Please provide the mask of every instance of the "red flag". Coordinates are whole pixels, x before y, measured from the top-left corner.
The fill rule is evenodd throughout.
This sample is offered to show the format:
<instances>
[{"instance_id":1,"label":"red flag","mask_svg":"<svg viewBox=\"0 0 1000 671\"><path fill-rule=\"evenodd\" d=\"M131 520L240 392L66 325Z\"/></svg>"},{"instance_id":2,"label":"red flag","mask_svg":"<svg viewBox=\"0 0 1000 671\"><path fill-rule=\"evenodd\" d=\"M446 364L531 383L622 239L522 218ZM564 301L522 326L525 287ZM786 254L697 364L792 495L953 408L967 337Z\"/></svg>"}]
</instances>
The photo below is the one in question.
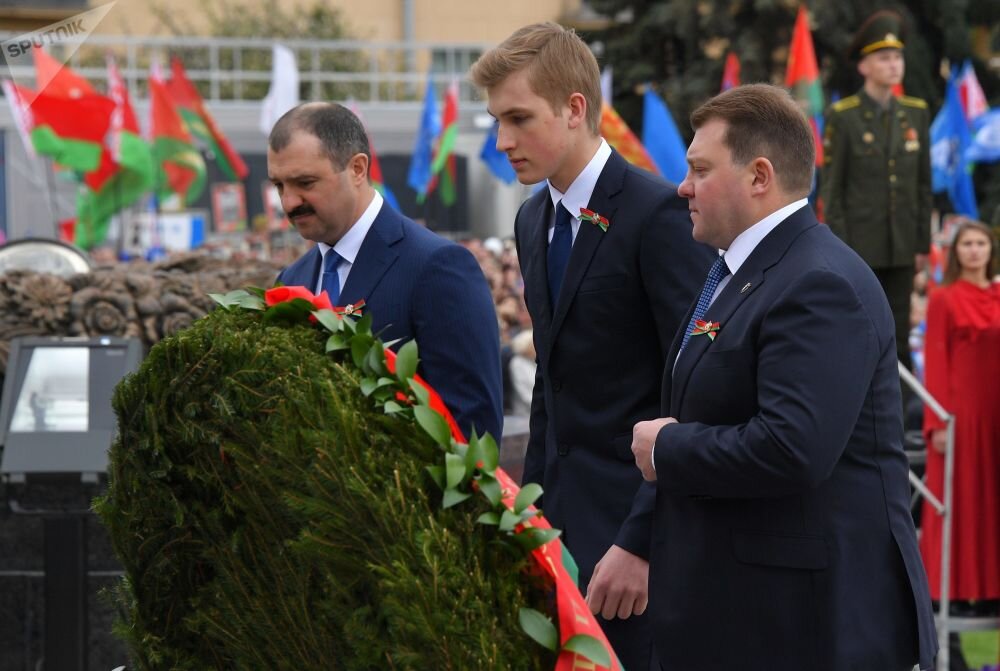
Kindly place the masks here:
<instances>
[{"instance_id":1,"label":"red flag","mask_svg":"<svg viewBox=\"0 0 1000 671\"><path fill-rule=\"evenodd\" d=\"M721 89L723 92L729 89L740 85L740 63L735 53L730 51L727 55L724 67Z\"/></svg>"},{"instance_id":2,"label":"red flag","mask_svg":"<svg viewBox=\"0 0 1000 671\"><path fill-rule=\"evenodd\" d=\"M176 109L164 82L154 73L149 77L151 128L154 160L159 168L156 188L158 196L164 197L177 192L187 205L197 198L203 189L205 180L205 164L194 145L185 123Z\"/></svg>"},{"instance_id":3,"label":"red flag","mask_svg":"<svg viewBox=\"0 0 1000 671\"><path fill-rule=\"evenodd\" d=\"M216 163L222 172L231 180L244 180L249 174L249 170L240 155L232 146L209 112L196 88L188 78L182 63L178 57L174 56L171 61L172 77L165 85L194 137L215 156Z\"/></svg>"},{"instance_id":4,"label":"red flag","mask_svg":"<svg viewBox=\"0 0 1000 671\"><path fill-rule=\"evenodd\" d=\"M787 65L785 86L791 89L792 95L799 103L811 123L813 130L816 149L816 166L822 166L823 160L822 142L818 128L818 121L823 112L823 96L817 63L806 8L800 4L793 32Z\"/></svg>"}]
</instances>

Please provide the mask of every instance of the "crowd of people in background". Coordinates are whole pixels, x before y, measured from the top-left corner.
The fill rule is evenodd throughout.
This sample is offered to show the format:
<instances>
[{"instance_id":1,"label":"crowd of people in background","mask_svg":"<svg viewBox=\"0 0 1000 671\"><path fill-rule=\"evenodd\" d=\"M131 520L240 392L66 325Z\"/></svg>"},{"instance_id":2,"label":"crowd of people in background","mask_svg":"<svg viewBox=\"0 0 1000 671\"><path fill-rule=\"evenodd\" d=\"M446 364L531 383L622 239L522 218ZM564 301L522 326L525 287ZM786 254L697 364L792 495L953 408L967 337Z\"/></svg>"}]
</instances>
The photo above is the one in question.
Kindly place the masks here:
<instances>
[{"instance_id":1,"label":"crowd of people in background","mask_svg":"<svg viewBox=\"0 0 1000 671\"><path fill-rule=\"evenodd\" d=\"M532 324L524 301L524 285L513 239L501 240L495 236L484 239L464 238L459 243L471 252L479 264L487 280L496 310L497 323L500 336L502 373L504 382L504 409L507 414L528 416L535 375L535 354L532 333Z\"/></svg>"}]
</instances>

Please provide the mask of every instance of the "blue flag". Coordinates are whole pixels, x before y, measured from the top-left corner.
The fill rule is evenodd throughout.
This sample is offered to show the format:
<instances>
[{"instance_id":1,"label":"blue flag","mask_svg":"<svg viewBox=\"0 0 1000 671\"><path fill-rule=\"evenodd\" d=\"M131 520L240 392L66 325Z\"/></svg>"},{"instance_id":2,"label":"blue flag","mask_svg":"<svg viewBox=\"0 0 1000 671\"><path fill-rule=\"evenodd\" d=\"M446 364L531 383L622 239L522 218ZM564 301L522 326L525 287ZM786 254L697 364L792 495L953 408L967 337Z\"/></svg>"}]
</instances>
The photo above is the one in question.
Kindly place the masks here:
<instances>
[{"instance_id":1,"label":"blue flag","mask_svg":"<svg viewBox=\"0 0 1000 671\"><path fill-rule=\"evenodd\" d=\"M973 133L972 142L966 154L967 162L988 163L1000 160L1000 107L979 116L973 122Z\"/></svg>"},{"instance_id":2,"label":"blue flag","mask_svg":"<svg viewBox=\"0 0 1000 671\"><path fill-rule=\"evenodd\" d=\"M643 108L643 125L642 142L650 156L664 177L675 184L679 184L687 174L686 146L665 103L651 88L647 87L644 95Z\"/></svg>"},{"instance_id":3,"label":"blue flag","mask_svg":"<svg viewBox=\"0 0 1000 671\"><path fill-rule=\"evenodd\" d=\"M433 144L441 130L441 121L437 112L434 87L431 72L429 72L427 81L423 111L409 168L407 182L420 196L425 196L432 178Z\"/></svg>"},{"instance_id":4,"label":"blue flag","mask_svg":"<svg viewBox=\"0 0 1000 671\"><path fill-rule=\"evenodd\" d=\"M516 173L507 158L506 154L500 151L496 147L499 123L495 121L491 128L487 134L482 148L480 153L480 157L486 164L492 173L499 179L508 184L513 183L516 179Z\"/></svg>"},{"instance_id":5,"label":"blue flag","mask_svg":"<svg viewBox=\"0 0 1000 671\"><path fill-rule=\"evenodd\" d=\"M966 162L966 153L971 143L971 134L959 98L954 75L946 83L945 102L930 127L932 186L934 192L947 191L953 207L958 213L978 220L978 213L971 171L971 165Z\"/></svg>"}]
</instances>

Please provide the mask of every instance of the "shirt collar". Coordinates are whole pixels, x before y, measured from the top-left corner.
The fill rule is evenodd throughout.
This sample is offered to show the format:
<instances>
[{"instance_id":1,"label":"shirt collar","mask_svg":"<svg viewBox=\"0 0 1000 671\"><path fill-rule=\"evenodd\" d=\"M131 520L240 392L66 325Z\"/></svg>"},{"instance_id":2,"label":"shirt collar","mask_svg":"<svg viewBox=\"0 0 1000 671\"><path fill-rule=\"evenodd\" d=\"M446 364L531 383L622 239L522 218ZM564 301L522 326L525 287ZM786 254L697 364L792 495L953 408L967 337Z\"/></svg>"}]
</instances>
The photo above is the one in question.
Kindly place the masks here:
<instances>
[{"instance_id":1,"label":"shirt collar","mask_svg":"<svg viewBox=\"0 0 1000 671\"><path fill-rule=\"evenodd\" d=\"M369 205L361 216L332 248L348 263L353 265L363 242L374 221L379 213L383 203L383 199L379 192L373 189L374 196ZM317 242L320 250L324 257L331 246L323 242Z\"/></svg>"},{"instance_id":2,"label":"shirt collar","mask_svg":"<svg viewBox=\"0 0 1000 671\"><path fill-rule=\"evenodd\" d=\"M763 239L778 225L792 214L808 204L807 198L803 198L781 208L767 216L737 236L727 250L720 250L720 254L724 252L724 259L732 275L735 275L746 260Z\"/></svg>"},{"instance_id":3,"label":"shirt collar","mask_svg":"<svg viewBox=\"0 0 1000 671\"><path fill-rule=\"evenodd\" d=\"M564 193L560 192L548 181L549 194L552 200L553 208L561 201L568 211L576 217L581 209L588 206L600 175L611 155L611 148L602 137L601 142L594 155L589 162Z\"/></svg>"}]
</instances>

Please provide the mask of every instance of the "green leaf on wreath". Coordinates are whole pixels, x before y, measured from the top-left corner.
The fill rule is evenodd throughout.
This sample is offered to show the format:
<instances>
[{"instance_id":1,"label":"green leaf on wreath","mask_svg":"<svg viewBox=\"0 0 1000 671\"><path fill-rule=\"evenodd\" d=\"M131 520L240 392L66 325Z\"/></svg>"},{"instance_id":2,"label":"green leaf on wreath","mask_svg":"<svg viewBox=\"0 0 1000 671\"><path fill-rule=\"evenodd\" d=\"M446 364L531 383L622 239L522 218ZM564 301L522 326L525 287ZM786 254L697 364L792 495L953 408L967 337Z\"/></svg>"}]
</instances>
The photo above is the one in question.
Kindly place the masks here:
<instances>
[{"instance_id":1,"label":"green leaf on wreath","mask_svg":"<svg viewBox=\"0 0 1000 671\"><path fill-rule=\"evenodd\" d=\"M462 492L456 489L447 489L444 493L442 506L446 509L464 501L471 497L471 494L466 492Z\"/></svg>"},{"instance_id":2,"label":"green leaf on wreath","mask_svg":"<svg viewBox=\"0 0 1000 671\"><path fill-rule=\"evenodd\" d=\"M355 332L360 335L372 335L372 328L373 318L371 313L366 313L357 323Z\"/></svg>"},{"instance_id":3,"label":"green leaf on wreath","mask_svg":"<svg viewBox=\"0 0 1000 671\"><path fill-rule=\"evenodd\" d=\"M445 483L445 469L441 466L427 466L426 469L436 484L443 490L446 488Z\"/></svg>"},{"instance_id":4,"label":"green leaf on wreath","mask_svg":"<svg viewBox=\"0 0 1000 671\"><path fill-rule=\"evenodd\" d=\"M510 531L514 530L515 526L521 523L521 517L509 510L504 510L501 516L499 527L501 531Z\"/></svg>"},{"instance_id":5,"label":"green leaf on wreath","mask_svg":"<svg viewBox=\"0 0 1000 671\"><path fill-rule=\"evenodd\" d=\"M558 644L558 632L554 624L542 613L534 609L525 607L519 610L519 624L528 636L544 647L552 651L556 651Z\"/></svg>"},{"instance_id":6,"label":"green leaf on wreath","mask_svg":"<svg viewBox=\"0 0 1000 671\"><path fill-rule=\"evenodd\" d=\"M332 310L326 309L322 309L312 313L319 323L332 333L339 333L342 329L342 319L337 316Z\"/></svg>"},{"instance_id":7,"label":"green leaf on wreath","mask_svg":"<svg viewBox=\"0 0 1000 671\"><path fill-rule=\"evenodd\" d=\"M499 452L497 444L494 438L489 433L485 433L479 440L483 450L483 459L484 463L483 470L488 472L492 472L496 470L499 464Z\"/></svg>"},{"instance_id":8,"label":"green leaf on wreath","mask_svg":"<svg viewBox=\"0 0 1000 671\"><path fill-rule=\"evenodd\" d=\"M531 505L542 495L543 491L541 486L536 483L529 483L522 487L515 499L514 506L514 512L519 514L526 510Z\"/></svg>"},{"instance_id":9,"label":"green leaf on wreath","mask_svg":"<svg viewBox=\"0 0 1000 671\"><path fill-rule=\"evenodd\" d=\"M370 350L376 342L369 336L357 335L352 338L350 343L352 358L356 366L363 369L365 360Z\"/></svg>"},{"instance_id":10,"label":"green leaf on wreath","mask_svg":"<svg viewBox=\"0 0 1000 671\"><path fill-rule=\"evenodd\" d=\"M384 405L384 412L387 414L395 414L401 412L405 410L404 406L394 400L389 400Z\"/></svg>"},{"instance_id":11,"label":"green leaf on wreath","mask_svg":"<svg viewBox=\"0 0 1000 671\"><path fill-rule=\"evenodd\" d=\"M426 387L420 383L412 379L408 380L409 387L421 405L429 405L430 401L430 394Z\"/></svg>"},{"instance_id":12,"label":"green leaf on wreath","mask_svg":"<svg viewBox=\"0 0 1000 671\"><path fill-rule=\"evenodd\" d=\"M312 304L307 300L300 298L296 298L289 301L282 302L274 305L267 309L264 313L263 319L265 323L282 322L282 321L291 323L304 322L312 312L313 308Z\"/></svg>"},{"instance_id":13,"label":"green leaf on wreath","mask_svg":"<svg viewBox=\"0 0 1000 671\"><path fill-rule=\"evenodd\" d=\"M246 293L246 295L239 297L237 303L240 307L259 311L265 310L267 306L262 293L260 296L250 293Z\"/></svg>"},{"instance_id":14,"label":"green leaf on wreath","mask_svg":"<svg viewBox=\"0 0 1000 671\"><path fill-rule=\"evenodd\" d=\"M446 485L448 489L454 488L464 480L466 473L466 468L464 460L461 456L449 453L445 455Z\"/></svg>"},{"instance_id":15,"label":"green leaf on wreath","mask_svg":"<svg viewBox=\"0 0 1000 671\"><path fill-rule=\"evenodd\" d=\"M449 447L451 442L451 431L445 419L436 411L426 406L414 406L414 411L415 417L418 423L431 437L437 444L443 447Z\"/></svg>"},{"instance_id":16,"label":"green leaf on wreath","mask_svg":"<svg viewBox=\"0 0 1000 671\"><path fill-rule=\"evenodd\" d=\"M396 377L404 384L416 374L418 363L418 354L416 342L411 340L398 349L396 361Z\"/></svg>"},{"instance_id":17,"label":"green leaf on wreath","mask_svg":"<svg viewBox=\"0 0 1000 671\"><path fill-rule=\"evenodd\" d=\"M610 657L608 651L605 647L599 640L592 636L584 634L579 634L573 636L566 641L562 649L576 653L585 657L598 666L610 667L611 663Z\"/></svg>"},{"instance_id":18,"label":"green leaf on wreath","mask_svg":"<svg viewBox=\"0 0 1000 671\"><path fill-rule=\"evenodd\" d=\"M483 450L482 446L474 433L468 444L465 457L467 470L471 472L475 469L482 467L483 459Z\"/></svg>"},{"instance_id":19,"label":"green leaf on wreath","mask_svg":"<svg viewBox=\"0 0 1000 671\"><path fill-rule=\"evenodd\" d=\"M543 529L535 527L528 527L521 533L514 536L515 542L516 540L527 553L537 548L548 543L562 534L558 529Z\"/></svg>"},{"instance_id":20,"label":"green leaf on wreath","mask_svg":"<svg viewBox=\"0 0 1000 671\"><path fill-rule=\"evenodd\" d=\"M378 385L376 380L369 378L363 378L360 383L360 388L363 395L367 397L371 395L376 389Z\"/></svg>"},{"instance_id":21,"label":"green leaf on wreath","mask_svg":"<svg viewBox=\"0 0 1000 671\"><path fill-rule=\"evenodd\" d=\"M487 498L493 506L498 506L502 498L502 490L498 481L492 475L484 475L478 480L480 490Z\"/></svg>"},{"instance_id":22,"label":"green leaf on wreath","mask_svg":"<svg viewBox=\"0 0 1000 671\"><path fill-rule=\"evenodd\" d=\"M340 351L349 347L343 335L339 333L333 333L327 340L325 350L327 353L335 351Z\"/></svg>"},{"instance_id":23,"label":"green leaf on wreath","mask_svg":"<svg viewBox=\"0 0 1000 671\"><path fill-rule=\"evenodd\" d=\"M481 524L495 526L499 524L500 517L498 513L494 512L487 512L482 514L477 518L477 522Z\"/></svg>"},{"instance_id":24,"label":"green leaf on wreath","mask_svg":"<svg viewBox=\"0 0 1000 671\"><path fill-rule=\"evenodd\" d=\"M224 308L228 308L238 304L235 296L241 292L237 290L226 293L228 294L212 293L207 294L211 299Z\"/></svg>"}]
</instances>

